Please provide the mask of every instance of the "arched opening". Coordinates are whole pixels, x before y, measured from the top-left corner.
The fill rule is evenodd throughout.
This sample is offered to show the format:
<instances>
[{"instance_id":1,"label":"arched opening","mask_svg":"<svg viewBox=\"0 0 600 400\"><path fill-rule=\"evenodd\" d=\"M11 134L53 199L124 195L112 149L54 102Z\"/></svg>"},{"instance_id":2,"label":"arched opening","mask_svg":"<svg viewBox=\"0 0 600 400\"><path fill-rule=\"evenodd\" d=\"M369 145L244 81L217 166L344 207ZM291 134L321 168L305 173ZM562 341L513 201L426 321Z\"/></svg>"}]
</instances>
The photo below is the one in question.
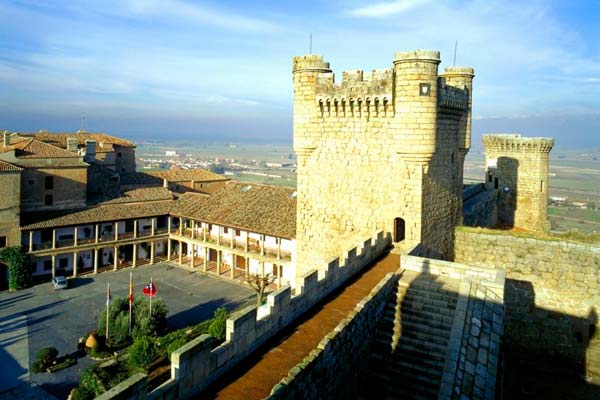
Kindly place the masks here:
<instances>
[{"instance_id":1,"label":"arched opening","mask_svg":"<svg viewBox=\"0 0 600 400\"><path fill-rule=\"evenodd\" d=\"M405 220L401 218L398 217L394 219L394 230L393 234L394 242L399 242L404 240L405 238Z\"/></svg>"},{"instance_id":2,"label":"arched opening","mask_svg":"<svg viewBox=\"0 0 600 400\"><path fill-rule=\"evenodd\" d=\"M0 291L3 291L8 289L8 278L9 280L8 273L8 267L5 263L1 262L0 263Z\"/></svg>"}]
</instances>

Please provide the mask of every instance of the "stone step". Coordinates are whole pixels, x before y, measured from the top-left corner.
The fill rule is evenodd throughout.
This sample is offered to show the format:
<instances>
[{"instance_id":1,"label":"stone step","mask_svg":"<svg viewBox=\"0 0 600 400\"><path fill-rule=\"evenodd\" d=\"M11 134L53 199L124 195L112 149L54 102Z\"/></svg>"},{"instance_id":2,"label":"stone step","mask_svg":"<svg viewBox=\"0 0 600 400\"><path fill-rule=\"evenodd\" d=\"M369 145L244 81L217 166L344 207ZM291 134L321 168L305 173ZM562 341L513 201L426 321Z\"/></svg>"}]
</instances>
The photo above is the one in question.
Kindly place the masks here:
<instances>
[{"instance_id":1,"label":"stone step","mask_svg":"<svg viewBox=\"0 0 600 400\"><path fill-rule=\"evenodd\" d=\"M439 313L439 314L449 316L454 316L455 312L455 307L448 307L447 303L440 306L435 304L418 301L403 301L400 307L401 310L407 309L422 310Z\"/></svg>"},{"instance_id":2,"label":"stone step","mask_svg":"<svg viewBox=\"0 0 600 400\"><path fill-rule=\"evenodd\" d=\"M408 399L435 399L439 391L440 380L435 380L429 379L418 373L405 370L391 370L382 365L376 365L367 373L373 381L372 387L376 387L381 388L385 398Z\"/></svg>"},{"instance_id":3,"label":"stone step","mask_svg":"<svg viewBox=\"0 0 600 400\"><path fill-rule=\"evenodd\" d=\"M394 329L397 318L399 319L401 324L404 325L408 324L414 326L423 327L427 327L430 329L437 329L441 331L449 331L451 330L453 318L446 317L434 318L430 318L427 316L422 316L409 312L401 312L398 318L395 312L386 312L383 317L381 327L385 329Z\"/></svg>"},{"instance_id":4,"label":"stone step","mask_svg":"<svg viewBox=\"0 0 600 400\"><path fill-rule=\"evenodd\" d=\"M454 318L454 313L450 314L442 313L435 309L425 308L418 309L412 308L407 308L401 307L400 309L402 316L401 318L407 319L411 319L412 316L422 319L429 319L437 321L441 321L442 323L447 324L451 326Z\"/></svg>"},{"instance_id":5,"label":"stone step","mask_svg":"<svg viewBox=\"0 0 600 400\"><path fill-rule=\"evenodd\" d=\"M423 290L428 291L449 292L458 293L460 282L456 280L446 280L440 279L404 281L401 278L398 283L398 290Z\"/></svg>"},{"instance_id":6,"label":"stone step","mask_svg":"<svg viewBox=\"0 0 600 400\"><path fill-rule=\"evenodd\" d=\"M376 353L371 355L371 357L375 362L384 363L397 368L411 369L434 378L441 378L443 371L444 362L437 362L433 365L426 363L420 362L421 360L416 361L414 358L401 357L403 356L397 352L393 354L398 356L393 358L393 355L385 356Z\"/></svg>"},{"instance_id":7,"label":"stone step","mask_svg":"<svg viewBox=\"0 0 600 400\"><path fill-rule=\"evenodd\" d=\"M399 288L396 293L396 297L403 297L407 295L423 297L423 298L442 299L457 299L458 293L453 291L439 290L432 289L410 288Z\"/></svg>"},{"instance_id":8,"label":"stone step","mask_svg":"<svg viewBox=\"0 0 600 400\"><path fill-rule=\"evenodd\" d=\"M421 352L425 355L430 354L439 357L444 357L446 353L447 349L447 345L443 345L416 338L411 338L404 336L399 339L398 344L398 348L403 348ZM391 345L391 340L386 338L382 338L378 336L375 338L375 342L384 345Z\"/></svg>"},{"instance_id":9,"label":"stone step","mask_svg":"<svg viewBox=\"0 0 600 400\"><path fill-rule=\"evenodd\" d=\"M376 337L383 339L392 341L394 337L402 338L404 337L416 339L431 342L443 346L447 346L448 341L448 337L438 336L432 333L425 331L414 330L408 329L404 329L400 332L399 328L392 330L381 330L376 333Z\"/></svg>"},{"instance_id":10,"label":"stone step","mask_svg":"<svg viewBox=\"0 0 600 400\"><path fill-rule=\"evenodd\" d=\"M397 359L401 358L416 363L426 364L426 365L437 368L438 367L443 368L445 361L445 354L435 354L424 350L406 346L405 344L399 343L394 351L391 347L391 343L385 343L374 341L372 354L373 353L381 354L382 356Z\"/></svg>"},{"instance_id":11,"label":"stone step","mask_svg":"<svg viewBox=\"0 0 600 400\"><path fill-rule=\"evenodd\" d=\"M442 307L448 307L455 308L457 303L457 296L425 296L421 294L417 293L405 293L403 297L398 297L398 302L421 302L429 304L436 305Z\"/></svg>"}]
</instances>

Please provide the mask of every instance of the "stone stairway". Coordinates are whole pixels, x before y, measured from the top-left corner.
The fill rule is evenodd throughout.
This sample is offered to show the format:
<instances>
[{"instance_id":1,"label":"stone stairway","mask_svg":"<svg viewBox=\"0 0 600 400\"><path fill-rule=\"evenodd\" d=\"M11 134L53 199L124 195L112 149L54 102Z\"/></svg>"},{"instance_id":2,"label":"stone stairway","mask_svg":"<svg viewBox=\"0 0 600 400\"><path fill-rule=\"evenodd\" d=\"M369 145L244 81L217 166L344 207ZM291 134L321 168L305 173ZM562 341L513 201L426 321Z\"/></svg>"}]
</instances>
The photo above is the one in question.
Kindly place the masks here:
<instances>
[{"instance_id":1,"label":"stone stairway","mask_svg":"<svg viewBox=\"0 0 600 400\"><path fill-rule=\"evenodd\" d=\"M390 298L383 318L376 333L369 357L360 375L360 388L358 398L363 399L375 398L380 399L437 399L458 295L459 282L448 278L405 271L399 282L397 290Z\"/></svg>"}]
</instances>

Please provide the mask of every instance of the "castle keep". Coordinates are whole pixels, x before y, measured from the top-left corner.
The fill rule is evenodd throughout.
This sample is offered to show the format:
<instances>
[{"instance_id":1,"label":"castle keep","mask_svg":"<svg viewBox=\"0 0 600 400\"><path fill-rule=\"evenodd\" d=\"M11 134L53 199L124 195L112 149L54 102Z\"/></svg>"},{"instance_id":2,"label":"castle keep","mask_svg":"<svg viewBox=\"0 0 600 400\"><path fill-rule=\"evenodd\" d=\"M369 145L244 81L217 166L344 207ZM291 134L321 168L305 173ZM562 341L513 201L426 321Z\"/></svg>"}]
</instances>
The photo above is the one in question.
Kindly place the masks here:
<instances>
[{"instance_id":1,"label":"castle keep","mask_svg":"<svg viewBox=\"0 0 600 400\"><path fill-rule=\"evenodd\" d=\"M360 71L344 71L341 83L336 83L330 65L319 55L296 56L293 61L294 101L294 148L298 157L297 272L301 273L341 254L344 249L364 236L381 229L388 233L397 247L407 248L421 242L429 254L451 258L454 226L461 222L463 166L464 158L470 147L471 100L473 69L466 67L452 67L439 74L440 55L438 51L418 50L396 53L392 67L367 73Z\"/></svg>"}]
</instances>

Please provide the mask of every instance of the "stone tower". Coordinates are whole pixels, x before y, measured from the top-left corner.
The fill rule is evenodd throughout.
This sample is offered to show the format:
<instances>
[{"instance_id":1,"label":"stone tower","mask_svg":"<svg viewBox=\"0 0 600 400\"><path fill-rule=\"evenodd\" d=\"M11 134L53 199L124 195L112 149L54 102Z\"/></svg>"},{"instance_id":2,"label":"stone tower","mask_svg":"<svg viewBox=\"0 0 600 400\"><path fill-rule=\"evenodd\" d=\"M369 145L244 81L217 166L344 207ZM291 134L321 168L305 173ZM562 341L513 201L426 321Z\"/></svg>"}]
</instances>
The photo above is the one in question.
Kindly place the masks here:
<instances>
[{"instance_id":1,"label":"stone tower","mask_svg":"<svg viewBox=\"0 0 600 400\"><path fill-rule=\"evenodd\" d=\"M396 53L392 68L367 72L359 70L342 72L342 82L336 83L329 65L320 55L296 56L293 61L294 99L294 148L298 158L297 249L297 269L299 275L312 268L317 268L382 228L396 246L401 247L422 243L429 254L449 258L452 252L454 227L461 220L462 184L462 164L470 143L472 68L449 68L440 76L437 71L441 56L438 51L418 50Z\"/></svg>"},{"instance_id":2,"label":"stone tower","mask_svg":"<svg viewBox=\"0 0 600 400\"><path fill-rule=\"evenodd\" d=\"M483 135L483 144L486 156L486 183L489 189L499 189L498 219L509 226L532 231L545 232L549 231L549 224L547 220L548 177L549 154L555 142L550 138L528 138L517 135L500 134L502 135Z\"/></svg>"}]
</instances>

